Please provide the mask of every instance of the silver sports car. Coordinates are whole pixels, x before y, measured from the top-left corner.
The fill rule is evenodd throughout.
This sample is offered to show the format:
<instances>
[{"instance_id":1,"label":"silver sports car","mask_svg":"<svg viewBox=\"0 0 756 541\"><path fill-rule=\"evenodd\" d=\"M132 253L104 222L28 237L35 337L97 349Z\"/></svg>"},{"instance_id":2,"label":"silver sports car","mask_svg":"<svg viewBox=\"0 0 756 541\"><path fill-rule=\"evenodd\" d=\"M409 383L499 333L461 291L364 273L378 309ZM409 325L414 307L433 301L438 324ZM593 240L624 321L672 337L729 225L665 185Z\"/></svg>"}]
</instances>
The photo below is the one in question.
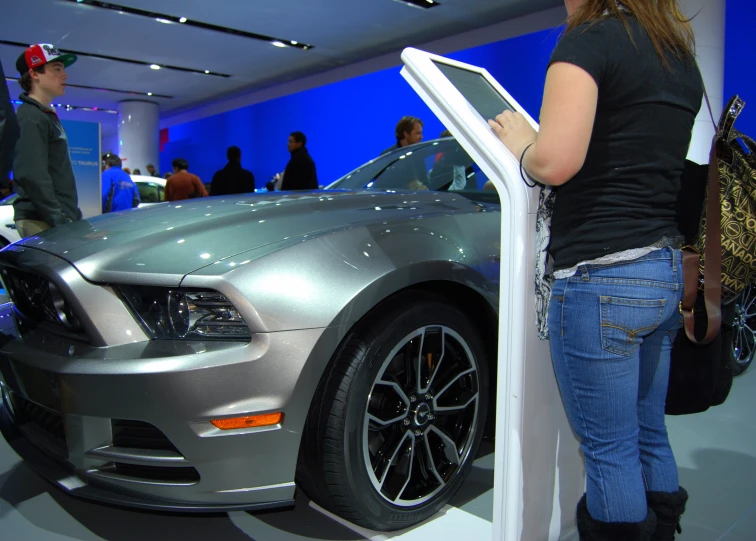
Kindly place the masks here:
<instances>
[{"instance_id":1,"label":"silver sports car","mask_svg":"<svg viewBox=\"0 0 756 541\"><path fill-rule=\"evenodd\" d=\"M14 304L14 328L0 336L1 406L0 429L16 451L44 476L72 495L125 506L180 511L215 511L292 505L297 485L322 507L362 526L379 530L403 529L432 515L450 499L469 471L482 436L493 392L497 329L500 211L496 191L454 139L447 138L407 147L373 160L322 191L205 198L116 213L63 226L13 245L0 252L0 274Z\"/></svg>"}]
</instances>

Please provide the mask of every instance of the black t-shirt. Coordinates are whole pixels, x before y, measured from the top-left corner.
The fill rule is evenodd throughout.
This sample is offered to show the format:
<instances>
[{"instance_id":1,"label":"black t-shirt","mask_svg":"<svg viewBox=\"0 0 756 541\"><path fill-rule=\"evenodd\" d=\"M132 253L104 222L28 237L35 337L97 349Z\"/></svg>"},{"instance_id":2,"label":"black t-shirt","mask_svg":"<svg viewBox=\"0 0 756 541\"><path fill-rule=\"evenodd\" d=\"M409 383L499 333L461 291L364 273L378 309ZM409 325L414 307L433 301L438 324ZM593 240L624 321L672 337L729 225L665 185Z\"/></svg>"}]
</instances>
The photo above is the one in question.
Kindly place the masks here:
<instances>
[{"instance_id":1,"label":"black t-shirt","mask_svg":"<svg viewBox=\"0 0 756 541\"><path fill-rule=\"evenodd\" d=\"M633 42L620 20L609 18L582 25L563 36L552 56L551 62L566 62L582 68L594 78L598 85L598 101L595 121L584 166L574 178L558 188L552 221L550 250L556 270L569 268L581 262L629 249L650 246L663 238L680 235L676 222L675 209L684 162L690 142L693 124L702 100L702 79L693 59L680 60L668 53L669 68L662 63L647 34L634 18L627 16Z\"/></svg>"}]
</instances>

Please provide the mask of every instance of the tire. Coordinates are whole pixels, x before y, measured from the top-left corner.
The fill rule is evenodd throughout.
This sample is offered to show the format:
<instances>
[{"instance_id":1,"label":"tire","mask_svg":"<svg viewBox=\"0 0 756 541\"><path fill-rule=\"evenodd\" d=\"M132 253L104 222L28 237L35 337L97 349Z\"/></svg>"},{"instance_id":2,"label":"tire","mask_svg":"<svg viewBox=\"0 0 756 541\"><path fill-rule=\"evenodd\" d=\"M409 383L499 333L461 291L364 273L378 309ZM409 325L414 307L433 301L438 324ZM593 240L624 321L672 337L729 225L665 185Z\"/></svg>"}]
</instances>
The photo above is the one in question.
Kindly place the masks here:
<instances>
[{"instance_id":1,"label":"tire","mask_svg":"<svg viewBox=\"0 0 756 541\"><path fill-rule=\"evenodd\" d=\"M734 376L741 375L750 365L756 353L756 285L751 284L747 287L734 303L734 315L732 324L725 334L725 354L729 356Z\"/></svg>"},{"instance_id":2,"label":"tire","mask_svg":"<svg viewBox=\"0 0 756 541\"><path fill-rule=\"evenodd\" d=\"M301 487L314 502L345 519L371 530L389 531L407 528L432 516L444 506L459 488L472 467L484 429L488 402L488 363L480 334L465 313L438 296L411 292L387 300L361 320L342 342L321 381L305 428L297 477Z\"/></svg>"}]
</instances>

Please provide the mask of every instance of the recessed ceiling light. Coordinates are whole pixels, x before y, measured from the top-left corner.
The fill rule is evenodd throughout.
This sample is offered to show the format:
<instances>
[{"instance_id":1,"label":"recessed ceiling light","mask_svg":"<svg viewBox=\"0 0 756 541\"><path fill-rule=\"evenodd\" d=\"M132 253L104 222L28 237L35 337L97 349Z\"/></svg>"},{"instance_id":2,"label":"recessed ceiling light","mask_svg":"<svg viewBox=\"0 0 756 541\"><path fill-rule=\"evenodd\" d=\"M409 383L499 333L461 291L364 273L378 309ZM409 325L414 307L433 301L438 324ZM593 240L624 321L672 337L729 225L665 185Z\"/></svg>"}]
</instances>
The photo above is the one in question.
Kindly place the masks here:
<instances>
[{"instance_id":1,"label":"recessed ceiling light","mask_svg":"<svg viewBox=\"0 0 756 541\"><path fill-rule=\"evenodd\" d=\"M156 64L152 64L151 66L150 64L150 68L154 70L160 70L161 68L162 67Z\"/></svg>"},{"instance_id":2,"label":"recessed ceiling light","mask_svg":"<svg viewBox=\"0 0 756 541\"><path fill-rule=\"evenodd\" d=\"M247 38L266 42L270 42L276 39L275 37L213 24L196 20L190 20L186 17L144 9L126 6L112 3L117 0L57 0L68 2L80 3L95 8L115 11L152 19L164 24L177 23L235 36ZM302 42L293 43L287 39L285 43L292 43L291 47L302 49L310 49L314 46L308 43L306 48ZM426 2L426 0L397 0L408 2ZM213 76L225 76L213 73ZM434 1L434 5L439 3Z\"/></svg>"},{"instance_id":3,"label":"recessed ceiling light","mask_svg":"<svg viewBox=\"0 0 756 541\"><path fill-rule=\"evenodd\" d=\"M205 70L205 74L210 74L210 70Z\"/></svg>"},{"instance_id":4,"label":"recessed ceiling light","mask_svg":"<svg viewBox=\"0 0 756 541\"><path fill-rule=\"evenodd\" d=\"M435 0L395 0L407 4L414 7L425 8L425 9L439 6L441 4Z\"/></svg>"},{"instance_id":5,"label":"recessed ceiling light","mask_svg":"<svg viewBox=\"0 0 756 541\"><path fill-rule=\"evenodd\" d=\"M67 104L66 105L60 104L51 104L50 103L51 107L55 107L63 109L66 111L73 111L77 110L97 112L113 114L118 114L118 111L107 109L102 109L98 107L94 106L78 106ZM20 104L23 102L17 102Z\"/></svg>"},{"instance_id":6,"label":"recessed ceiling light","mask_svg":"<svg viewBox=\"0 0 756 541\"><path fill-rule=\"evenodd\" d=\"M280 48L284 48L288 46L281 41L275 40L271 42L272 44L273 45Z\"/></svg>"},{"instance_id":7,"label":"recessed ceiling light","mask_svg":"<svg viewBox=\"0 0 756 541\"><path fill-rule=\"evenodd\" d=\"M147 94L148 96L152 96L154 94L152 92L148 92Z\"/></svg>"}]
</instances>

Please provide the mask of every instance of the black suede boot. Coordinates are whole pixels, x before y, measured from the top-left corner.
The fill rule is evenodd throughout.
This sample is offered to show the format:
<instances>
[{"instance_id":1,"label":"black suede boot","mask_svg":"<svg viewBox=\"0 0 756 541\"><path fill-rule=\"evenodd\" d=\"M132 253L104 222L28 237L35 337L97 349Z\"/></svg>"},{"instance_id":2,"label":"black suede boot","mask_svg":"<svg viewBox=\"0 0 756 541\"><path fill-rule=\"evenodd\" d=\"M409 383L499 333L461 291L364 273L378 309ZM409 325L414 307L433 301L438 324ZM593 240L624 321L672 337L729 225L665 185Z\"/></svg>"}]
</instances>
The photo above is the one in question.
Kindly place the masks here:
<instances>
[{"instance_id":1,"label":"black suede boot","mask_svg":"<svg viewBox=\"0 0 756 541\"><path fill-rule=\"evenodd\" d=\"M605 522L599 521L590 516L586 503L586 498L584 494L577 507L577 523L580 541L651 541L656 525L656 517L653 510L649 508L647 517L644 521L635 523L623 522Z\"/></svg>"},{"instance_id":2,"label":"black suede boot","mask_svg":"<svg viewBox=\"0 0 756 541\"><path fill-rule=\"evenodd\" d=\"M684 488L680 487L677 492L672 493L660 492L647 492L647 503L655 512L657 516L657 526L654 534L652 538L653 541L674 541L675 537L675 532L682 533L680 525L680 516L684 513L686 503L688 499L688 493Z\"/></svg>"}]
</instances>

